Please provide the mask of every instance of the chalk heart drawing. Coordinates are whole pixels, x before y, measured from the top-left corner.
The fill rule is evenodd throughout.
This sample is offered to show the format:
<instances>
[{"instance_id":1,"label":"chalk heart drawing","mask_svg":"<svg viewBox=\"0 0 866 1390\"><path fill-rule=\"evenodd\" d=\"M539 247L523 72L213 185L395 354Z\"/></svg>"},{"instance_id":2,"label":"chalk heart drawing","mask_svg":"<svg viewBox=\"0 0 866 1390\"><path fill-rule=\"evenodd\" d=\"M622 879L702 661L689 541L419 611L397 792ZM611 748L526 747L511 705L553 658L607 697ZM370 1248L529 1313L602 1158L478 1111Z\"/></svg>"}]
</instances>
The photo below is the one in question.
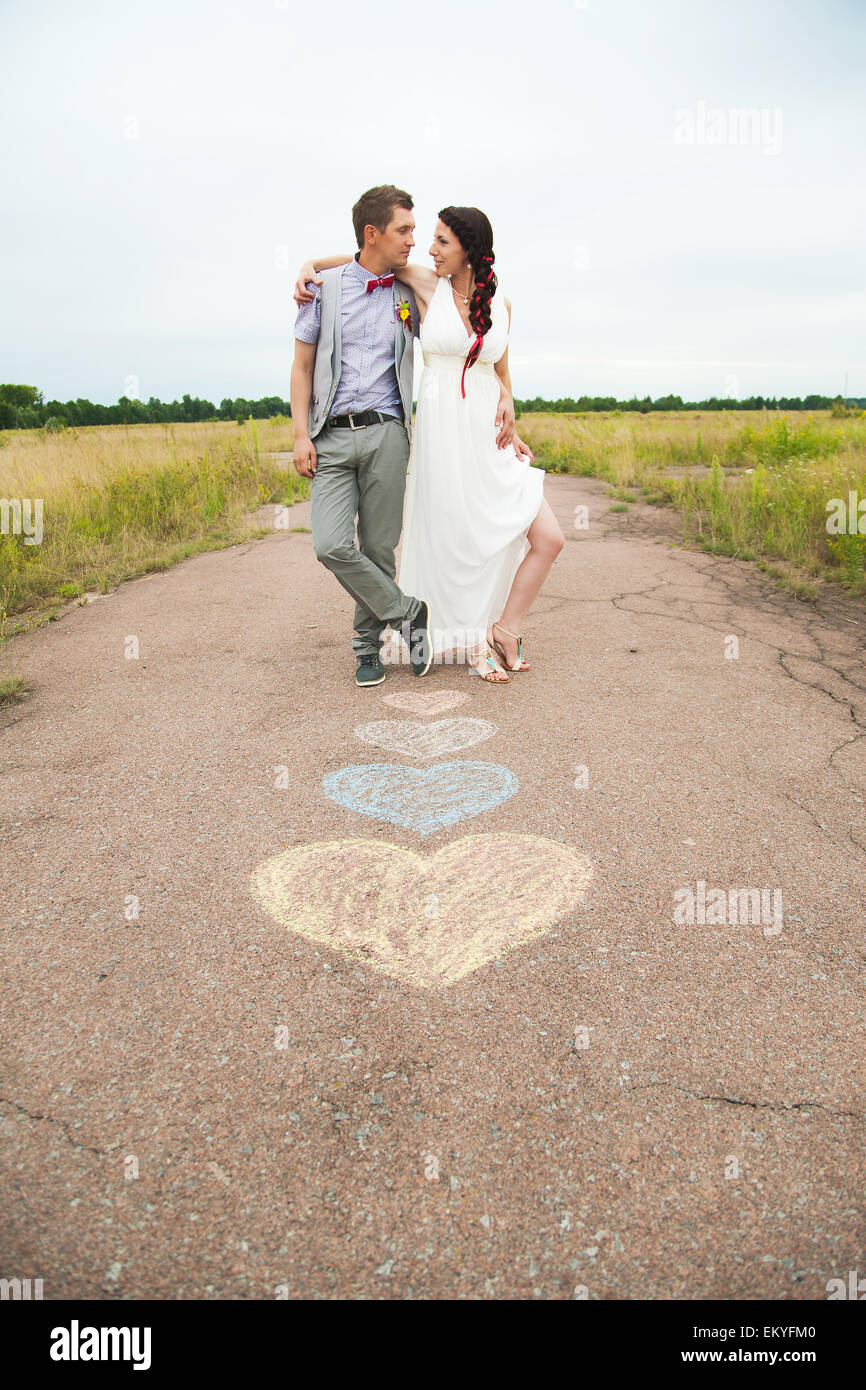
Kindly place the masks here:
<instances>
[{"instance_id":1,"label":"chalk heart drawing","mask_svg":"<svg viewBox=\"0 0 866 1390\"><path fill-rule=\"evenodd\" d=\"M467 701L469 697L466 693L458 691L427 692L395 693L384 696L384 702L394 708L422 716L430 716L443 713Z\"/></svg>"},{"instance_id":2,"label":"chalk heart drawing","mask_svg":"<svg viewBox=\"0 0 866 1390\"><path fill-rule=\"evenodd\" d=\"M389 843L358 838L296 846L258 864L251 877L252 893L260 905L280 926L407 983L424 988L450 984L546 932L581 901L592 878L592 863L566 845L531 835L504 832L466 836L427 856Z\"/></svg>"},{"instance_id":3,"label":"chalk heart drawing","mask_svg":"<svg viewBox=\"0 0 866 1390\"><path fill-rule=\"evenodd\" d=\"M321 782L325 795L352 811L397 825L424 835L475 816L508 800L519 788L518 778L502 765L478 761L457 761L435 764L424 770L388 763L353 765L326 775Z\"/></svg>"},{"instance_id":4,"label":"chalk heart drawing","mask_svg":"<svg viewBox=\"0 0 866 1390\"><path fill-rule=\"evenodd\" d=\"M383 720L356 727L354 731L357 737L387 751L421 759L446 755L486 740L496 732L496 725L482 719L455 717L425 723L411 720Z\"/></svg>"}]
</instances>

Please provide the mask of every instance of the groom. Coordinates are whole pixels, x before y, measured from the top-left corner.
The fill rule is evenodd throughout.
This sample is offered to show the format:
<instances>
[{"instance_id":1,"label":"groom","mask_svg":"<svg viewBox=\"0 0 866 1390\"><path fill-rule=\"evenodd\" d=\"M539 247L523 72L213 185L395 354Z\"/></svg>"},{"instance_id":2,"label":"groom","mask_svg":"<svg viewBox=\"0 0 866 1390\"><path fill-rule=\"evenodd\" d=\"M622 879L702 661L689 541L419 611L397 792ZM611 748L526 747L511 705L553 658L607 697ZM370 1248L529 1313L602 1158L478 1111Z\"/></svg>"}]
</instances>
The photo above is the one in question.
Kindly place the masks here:
<instances>
[{"instance_id":1,"label":"groom","mask_svg":"<svg viewBox=\"0 0 866 1390\"><path fill-rule=\"evenodd\" d=\"M312 539L316 555L356 601L353 644L357 686L380 685L386 678L379 645L385 625L398 626L409 647L413 673L426 675L432 660L428 605L417 597L404 594L396 583L395 549L400 537L412 422L414 335L419 332L418 311L412 291L395 276L406 265L414 242L413 199L395 186L379 186L366 191L351 210L359 251L348 265L321 272L321 286L308 282L316 298L298 309L290 393L294 435L294 465L299 475L311 478Z\"/></svg>"}]
</instances>

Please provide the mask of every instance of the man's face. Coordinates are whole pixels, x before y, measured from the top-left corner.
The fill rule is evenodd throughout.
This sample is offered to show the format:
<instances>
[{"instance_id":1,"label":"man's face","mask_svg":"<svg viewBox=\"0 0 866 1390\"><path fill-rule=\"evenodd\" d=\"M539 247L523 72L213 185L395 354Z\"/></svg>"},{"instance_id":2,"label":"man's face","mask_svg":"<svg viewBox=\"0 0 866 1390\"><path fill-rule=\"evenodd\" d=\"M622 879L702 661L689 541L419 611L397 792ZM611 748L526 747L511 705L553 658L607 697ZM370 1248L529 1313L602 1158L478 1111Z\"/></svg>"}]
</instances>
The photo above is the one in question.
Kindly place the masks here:
<instances>
[{"instance_id":1,"label":"man's face","mask_svg":"<svg viewBox=\"0 0 866 1390\"><path fill-rule=\"evenodd\" d=\"M413 235L416 223L412 211L408 209L398 207L393 210L392 218L384 232L376 231L375 247L389 265L397 269L404 267L415 244Z\"/></svg>"}]
</instances>

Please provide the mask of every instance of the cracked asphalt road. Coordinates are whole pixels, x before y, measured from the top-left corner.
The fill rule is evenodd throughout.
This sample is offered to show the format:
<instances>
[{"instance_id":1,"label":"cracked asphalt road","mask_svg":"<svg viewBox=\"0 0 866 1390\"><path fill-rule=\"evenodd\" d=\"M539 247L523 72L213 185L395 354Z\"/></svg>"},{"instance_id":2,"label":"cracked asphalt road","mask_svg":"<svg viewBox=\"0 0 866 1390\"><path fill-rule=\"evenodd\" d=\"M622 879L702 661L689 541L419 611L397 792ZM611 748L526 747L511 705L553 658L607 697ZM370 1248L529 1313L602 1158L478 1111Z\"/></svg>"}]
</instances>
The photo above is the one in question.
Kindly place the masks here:
<instances>
[{"instance_id":1,"label":"cracked asphalt road","mask_svg":"<svg viewBox=\"0 0 866 1390\"><path fill-rule=\"evenodd\" d=\"M422 682L393 667L383 688L356 690L350 651L351 602L314 557L309 534L279 532L135 581L6 646L0 668L33 681L27 702L2 710L3 1059L0 1080L4 1206L0 1276L43 1278L46 1299L360 1298L825 1299L827 1281L864 1265L863 974L866 868L866 614L843 596L804 606L778 590L751 565L675 548L663 513L612 514L597 480L550 476L545 487L569 540L525 629L533 671L492 689L461 668L435 667ZM430 855L461 836L497 831L557 841L589 858L594 876L584 899L543 934L444 988L418 988L277 925L250 894L255 866L290 847L361 836ZM519 778L519 793L488 812L425 837L363 816L323 796L323 775L378 756L353 734L358 723L397 717L382 695L423 690L467 694L457 713L497 725L481 753ZM783 928L675 921L676 890L697 886L779 890ZM509 877L491 864L487 891L509 913ZM590 506L590 529L573 531L576 504ZM308 525L309 504L297 505L290 524Z\"/></svg>"}]
</instances>

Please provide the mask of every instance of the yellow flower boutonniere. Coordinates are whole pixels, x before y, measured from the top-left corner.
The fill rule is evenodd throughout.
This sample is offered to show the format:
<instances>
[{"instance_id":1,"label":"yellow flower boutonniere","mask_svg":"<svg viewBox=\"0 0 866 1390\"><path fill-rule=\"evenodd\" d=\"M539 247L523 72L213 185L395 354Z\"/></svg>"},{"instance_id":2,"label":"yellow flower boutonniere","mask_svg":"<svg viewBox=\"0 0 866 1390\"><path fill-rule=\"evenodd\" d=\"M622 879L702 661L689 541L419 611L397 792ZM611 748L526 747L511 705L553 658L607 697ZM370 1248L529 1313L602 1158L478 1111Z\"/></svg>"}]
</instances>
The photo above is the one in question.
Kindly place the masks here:
<instances>
[{"instance_id":1,"label":"yellow flower boutonniere","mask_svg":"<svg viewBox=\"0 0 866 1390\"><path fill-rule=\"evenodd\" d=\"M399 319L412 331L413 327L410 306L406 300L400 300L398 304L397 311Z\"/></svg>"}]
</instances>

